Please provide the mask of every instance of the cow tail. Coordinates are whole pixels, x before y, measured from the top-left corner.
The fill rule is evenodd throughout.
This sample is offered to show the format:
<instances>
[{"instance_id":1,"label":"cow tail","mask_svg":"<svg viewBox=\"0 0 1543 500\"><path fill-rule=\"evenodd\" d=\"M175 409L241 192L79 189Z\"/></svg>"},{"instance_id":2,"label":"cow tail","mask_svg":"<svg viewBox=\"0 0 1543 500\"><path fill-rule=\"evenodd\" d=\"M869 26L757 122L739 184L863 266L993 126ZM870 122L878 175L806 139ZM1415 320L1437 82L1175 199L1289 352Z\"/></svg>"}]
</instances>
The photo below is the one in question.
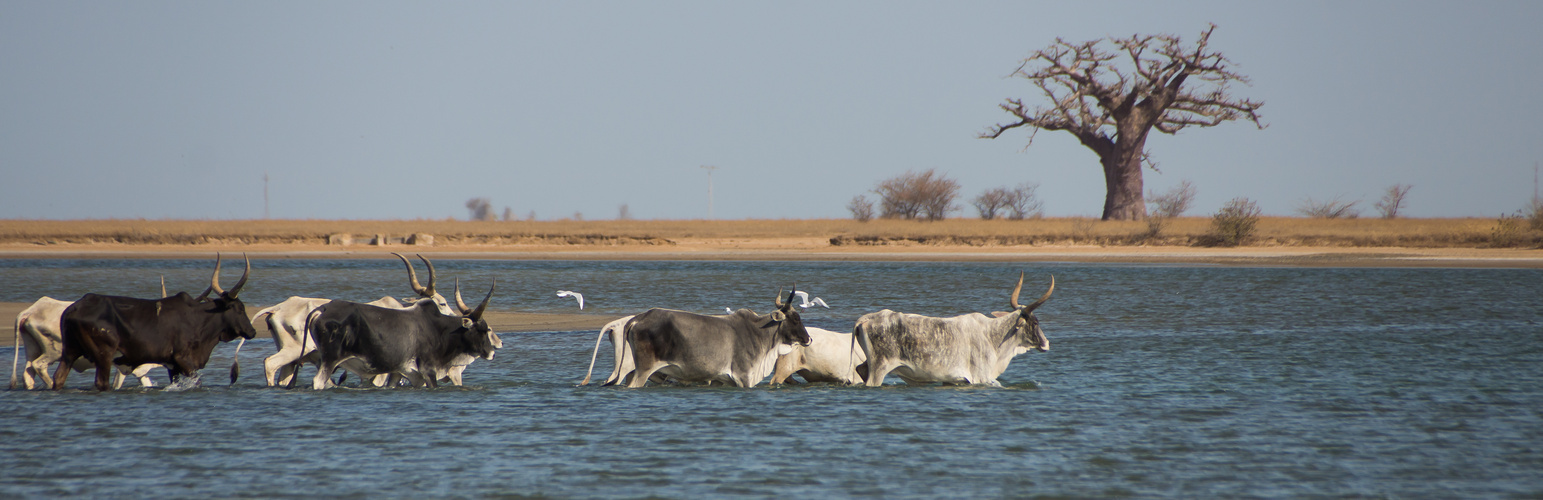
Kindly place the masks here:
<instances>
[{"instance_id":1,"label":"cow tail","mask_svg":"<svg viewBox=\"0 0 1543 500\"><path fill-rule=\"evenodd\" d=\"M580 386L584 386L589 384L591 380L593 369L595 365L598 354L598 349L605 335L607 328L602 328L597 336L596 344L592 353L591 362L584 378L578 385ZM14 374L13 376L13 387L14 385Z\"/></svg>"},{"instance_id":2,"label":"cow tail","mask_svg":"<svg viewBox=\"0 0 1543 500\"><path fill-rule=\"evenodd\" d=\"M236 349L232 365L230 371L230 384L233 385L237 381L239 372L239 353L246 339L245 338L241 338Z\"/></svg>"},{"instance_id":3,"label":"cow tail","mask_svg":"<svg viewBox=\"0 0 1543 500\"><path fill-rule=\"evenodd\" d=\"M20 336L22 335L22 327L28 315L24 314L19 314L16 320L16 327L14 331L14 340L15 344L13 354L13 362L9 387L12 391L18 387L17 367L19 362L19 355L21 348Z\"/></svg>"},{"instance_id":4,"label":"cow tail","mask_svg":"<svg viewBox=\"0 0 1543 500\"><path fill-rule=\"evenodd\" d=\"M311 338L314 319L318 316L324 305L313 310L307 315L302 334L302 342L300 351L301 355L292 362L292 374L287 388L293 388L299 379L300 370L303 366L303 362L308 342ZM322 369L319 365L317 369Z\"/></svg>"}]
</instances>

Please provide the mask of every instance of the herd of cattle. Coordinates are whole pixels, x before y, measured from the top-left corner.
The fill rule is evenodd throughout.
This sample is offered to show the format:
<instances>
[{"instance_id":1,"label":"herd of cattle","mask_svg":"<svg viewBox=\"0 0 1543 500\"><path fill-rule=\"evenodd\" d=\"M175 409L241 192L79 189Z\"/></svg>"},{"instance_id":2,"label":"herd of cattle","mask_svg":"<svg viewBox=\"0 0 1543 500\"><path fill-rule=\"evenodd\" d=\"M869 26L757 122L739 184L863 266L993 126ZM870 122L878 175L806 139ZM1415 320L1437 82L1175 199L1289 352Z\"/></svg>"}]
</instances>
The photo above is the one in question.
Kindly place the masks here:
<instances>
[{"instance_id":1,"label":"herd of cattle","mask_svg":"<svg viewBox=\"0 0 1543 500\"><path fill-rule=\"evenodd\" d=\"M428 286L421 285L410 260L393 252L406 265L410 286L417 296L404 302L387 296L369 304L295 296L249 317L239 296L251 272L249 259L240 280L228 291L220 287L220 256L207 290L197 297L181 292L158 300L87 294L72 303L44 297L17 315L11 389L18 387L17 364L24 343L27 359L20 372L24 386L62 389L71 371L95 370L95 389L119 388L130 374L149 387L151 369L165 367L173 384L196 382L216 343L255 338L254 321L266 321L278 351L264 360L266 385L293 387L303 363L318 366L311 387L321 390L342 383L350 372L367 386L436 386L443 381L461 386L463 371L478 358L491 359L503 343L483 318L497 282L477 307L467 307L456 281L453 306L436 290L437 278L432 262L418 255L429 271ZM998 384L997 379L1017 354L1050 348L1033 312L1050 298L1055 286L1053 276L1044 295L1028 305L1019 304L1023 275L1009 298L1010 311L939 318L884 310L860 316L851 334L804 326L793 299L797 291L777 295L772 312L760 315L746 308L716 316L658 308L612 321L601 329L595 348L607 337L615 348L614 367L604 384L642 387L651 382L753 387L771 375L773 385L788 382L795 373L806 381L879 386L890 373L910 384ZM231 384L237 380L239 364L231 364ZM347 372L333 382L332 376L339 368ZM117 380L108 384L115 368Z\"/></svg>"}]
</instances>

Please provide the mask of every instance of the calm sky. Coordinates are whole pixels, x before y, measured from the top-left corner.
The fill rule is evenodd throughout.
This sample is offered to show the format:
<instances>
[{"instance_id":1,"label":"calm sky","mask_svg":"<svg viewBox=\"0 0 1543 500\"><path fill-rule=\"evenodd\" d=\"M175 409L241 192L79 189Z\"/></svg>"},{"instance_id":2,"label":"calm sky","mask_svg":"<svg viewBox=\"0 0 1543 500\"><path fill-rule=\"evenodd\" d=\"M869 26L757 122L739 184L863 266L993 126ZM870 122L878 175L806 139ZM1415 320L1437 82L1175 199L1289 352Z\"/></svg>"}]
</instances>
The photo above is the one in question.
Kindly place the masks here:
<instances>
[{"instance_id":1,"label":"calm sky","mask_svg":"<svg viewBox=\"0 0 1543 500\"><path fill-rule=\"evenodd\" d=\"M0 218L261 218L265 173L272 218L465 219L467 198L489 197L496 213L508 206L518 217L611 219L625 203L635 218L690 219L708 216L708 164L712 166L716 218L846 218L845 203L889 176L933 167L960 181L964 199L994 187L1037 181L1047 216L1098 216L1105 192L1097 158L1066 133L1042 132L1028 148L1026 129L990 141L976 136L1011 117L996 107L1008 96L1043 103L1039 90L1009 75L1024 57L1061 37L1075 41L1144 33L1174 33L1192 42L1210 21L1219 25L1211 42L1254 81L1234 93L1264 101L1265 131L1245 122L1152 137L1147 145L1161 172L1146 171L1147 187L1161 191L1188 179L1200 189L1193 215L1208 215L1234 196L1252 197L1268 214L1289 215L1306 198L1360 200L1366 212L1392 183L1413 184L1406 214L1419 217L1495 216L1521 208L1533 194L1534 165L1543 159L1536 119L1543 115L1543 1L1258 2L348 2L0 2Z\"/></svg>"}]
</instances>

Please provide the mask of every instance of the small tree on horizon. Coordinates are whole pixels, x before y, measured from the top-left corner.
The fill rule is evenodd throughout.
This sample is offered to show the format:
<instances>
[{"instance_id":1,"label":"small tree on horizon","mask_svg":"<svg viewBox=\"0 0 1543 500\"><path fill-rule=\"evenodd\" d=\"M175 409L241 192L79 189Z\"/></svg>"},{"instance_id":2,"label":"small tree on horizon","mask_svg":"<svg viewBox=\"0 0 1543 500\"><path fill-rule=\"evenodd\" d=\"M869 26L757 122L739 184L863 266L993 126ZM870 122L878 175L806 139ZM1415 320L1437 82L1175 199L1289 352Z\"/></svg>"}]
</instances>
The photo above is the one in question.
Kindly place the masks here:
<instances>
[{"instance_id":1,"label":"small tree on horizon","mask_svg":"<svg viewBox=\"0 0 1543 500\"><path fill-rule=\"evenodd\" d=\"M468 200L465 205L469 212L470 220L477 221L491 221L493 218L490 199L485 197L475 197Z\"/></svg>"},{"instance_id":2,"label":"small tree on horizon","mask_svg":"<svg viewBox=\"0 0 1543 500\"><path fill-rule=\"evenodd\" d=\"M1012 195L1009 189L1004 187L999 187L986 190L970 202L976 209L979 215L982 220L992 220L997 218L999 212L1004 211L1007 207L1009 199Z\"/></svg>"},{"instance_id":3,"label":"small tree on horizon","mask_svg":"<svg viewBox=\"0 0 1543 500\"><path fill-rule=\"evenodd\" d=\"M904 174L882 181L875 187L874 192L880 196L880 217L911 220L922 218L933 221L945 219L948 213L956 208L953 202L960 188L959 182L937 173L934 168L918 173L909 171Z\"/></svg>"},{"instance_id":4,"label":"small tree on horizon","mask_svg":"<svg viewBox=\"0 0 1543 500\"><path fill-rule=\"evenodd\" d=\"M1039 184L1035 182L1024 182L1009 190L1006 202L1007 217L1012 220L1022 220L1028 218L1036 219L1043 216L1043 202L1037 198L1037 191Z\"/></svg>"},{"instance_id":5,"label":"small tree on horizon","mask_svg":"<svg viewBox=\"0 0 1543 500\"><path fill-rule=\"evenodd\" d=\"M851 212L853 218L859 222L867 222L873 218L874 214L874 203L862 195L856 195L848 204L846 208Z\"/></svg>"},{"instance_id":6,"label":"small tree on horizon","mask_svg":"<svg viewBox=\"0 0 1543 500\"><path fill-rule=\"evenodd\" d=\"M1381 200L1374 205L1384 219L1396 219L1403 207L1405 197L1413 186L1406 184L1396 184L1388 188Z\"/></svg>"}]
</instances>

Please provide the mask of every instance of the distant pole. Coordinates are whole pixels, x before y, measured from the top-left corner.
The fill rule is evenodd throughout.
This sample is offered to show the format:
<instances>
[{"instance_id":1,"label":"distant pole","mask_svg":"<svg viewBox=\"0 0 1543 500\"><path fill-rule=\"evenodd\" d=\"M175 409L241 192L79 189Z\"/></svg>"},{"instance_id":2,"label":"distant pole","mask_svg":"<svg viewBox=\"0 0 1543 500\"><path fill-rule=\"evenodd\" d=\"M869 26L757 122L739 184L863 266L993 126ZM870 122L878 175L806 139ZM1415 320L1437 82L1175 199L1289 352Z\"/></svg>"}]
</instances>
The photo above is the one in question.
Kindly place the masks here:
<instances>
[{"instance_id":1,"label":"distant pole","mask_svg":"<svg viewBox=\"0 0 1543 500\"><path fill-rule=\"evenodd\" d=\"M263 190L264 202L264 219L269 219L270 214L269 211L269 192L268 187L269 181L269 177L266 171L263 176L264 186Z\"/></svg>"},{"instance_id":2,"label":"distant pole","mask_svg":"<svg viewBox=\"0 0 1543 500\"><path fill-rule=\"evenodd\" d=\"M703 165L699 167L708 171L708 219L710 220L714 218L713 209L713 190L712 175L713 171L719 168L719 167L707 165Z\"/></svg>"}]
</instances>

